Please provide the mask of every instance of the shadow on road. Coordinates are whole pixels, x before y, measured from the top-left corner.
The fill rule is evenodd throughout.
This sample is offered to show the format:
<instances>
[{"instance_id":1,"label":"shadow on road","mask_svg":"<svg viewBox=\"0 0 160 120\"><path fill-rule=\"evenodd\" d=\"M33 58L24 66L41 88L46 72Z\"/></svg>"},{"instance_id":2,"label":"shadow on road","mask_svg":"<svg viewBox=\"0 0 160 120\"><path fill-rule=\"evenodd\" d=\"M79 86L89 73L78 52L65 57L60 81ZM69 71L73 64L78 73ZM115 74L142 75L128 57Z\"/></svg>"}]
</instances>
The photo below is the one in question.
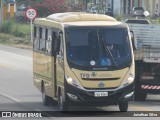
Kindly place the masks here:
<instances>
[{"instance_id":1,"label":"shadow on road","mask_svg":"<svg viewBox=\"0 0 160 120\"><path fill-rule=\"evenodd\" d=\"M42 113L43 118L44 117L85 117L104 116L118 116L123 114L121 112L111 111L105 111L100 107L84 106L85 107L79 106L72 106L70 107L70 111L64 112L59 111L58 107L56 106L44 106L43 107L42 102L19 102L17 103L12 101L9 101L5 102L1 102L0 105L0 111L7 111L21 113L28 113L26 112L33 113L37 113L35 112Z\"/></svg>"},{"instance_id":2,"label":"shadow on road","mask_svg":"<svg viewBox=\"0 0 160 120\"><path fill-rule=\"evenodd\" d=\"M146 113L146 115L150 113L149 111L131 111L127 112L111 111L104 110L100 107L95 107L87 106L81 107L83 106L71 106L70 111L63 112L59 111L58 107L56 106L44 106L43 107L42 102L22 102L16 103L12 101L13 102L7 101L9 102L0 103L0 111L6 111L18 113L39 113L44 117L131 117L135 115L133 114L142 114L143 112L144 116ZM154 113L160 116L160 112L156 111L152 111L152 113Z\"/></svg>"}]
</instances>

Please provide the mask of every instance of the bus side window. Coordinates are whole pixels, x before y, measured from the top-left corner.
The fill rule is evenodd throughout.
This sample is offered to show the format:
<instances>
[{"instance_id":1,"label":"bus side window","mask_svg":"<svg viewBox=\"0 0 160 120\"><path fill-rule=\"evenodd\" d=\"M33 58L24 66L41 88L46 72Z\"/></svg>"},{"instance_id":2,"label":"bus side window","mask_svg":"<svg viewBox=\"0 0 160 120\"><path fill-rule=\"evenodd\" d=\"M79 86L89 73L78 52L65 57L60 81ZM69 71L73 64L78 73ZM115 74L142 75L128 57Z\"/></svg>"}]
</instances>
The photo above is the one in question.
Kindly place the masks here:
<instances>
[{"instance_id":1,"label":"bus side window","mask_svg":"<svg viewBox=\"0 0 160 120\"><path fill-rule=\"evenodd\" d=\"M40 37L40 51L46 52L44 51L46 51L45 47L46 48L45 46L46 42L45 37L46 37L45 33L46 35L46 28L41 28L40 33L41 34Z\"/></svg>"},{"instance_id":2,"label":"bus side window","mask_svg":"<svg viewBox=\"0 0 160 120\"><path fill-rule=\"evenodd\" d=\"M46 52L49 54L51 54L52 44L52 31L49 27L48 32L48 37L46 41Z\"/></svg>"},{"instance_id":3,"label":"bus side window","mask_svg":"<svg viewBox=\"0 0 160 120\"><path fill-rule=\"evenodd\" d=\"M59 36L60 44L59 55L63 58L64 49L63 48L63 34L61 32Z\"/></svg>"},{"instance_id":4,"label":"bus side window","mask_svg":"<svg viewBox=\"0 0 160 120\"><path fill-rule=\"evenodd\" d=\"M39 46L40 48L39 43L40 43L39 40L39 27L38 26L34 26L34 50L39 50Z\"/></svg>"}]
</instances>

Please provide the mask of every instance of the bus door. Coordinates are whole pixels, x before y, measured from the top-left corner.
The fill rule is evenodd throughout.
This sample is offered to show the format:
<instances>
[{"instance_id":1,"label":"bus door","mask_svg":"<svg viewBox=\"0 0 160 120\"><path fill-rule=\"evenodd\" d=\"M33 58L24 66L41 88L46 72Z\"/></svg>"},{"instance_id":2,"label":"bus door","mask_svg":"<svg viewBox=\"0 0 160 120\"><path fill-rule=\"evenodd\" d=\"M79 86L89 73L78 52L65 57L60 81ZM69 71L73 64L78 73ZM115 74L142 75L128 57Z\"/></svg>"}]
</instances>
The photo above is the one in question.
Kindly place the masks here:
<instances>
[{"instance_id":1,"label":"bus door","mask_svg":"<svg viewBox=\"0 0 160 120\"><path fill-rule=\"evenodd\" d=\"M58 45L57 53L56 64L56 78L57 86L61 88L65 88L64 87L64 49L63 38L63 34L61 33L59 34ZM60 89L62 90L64 89ZM63 91L62 93L64 93Z\"/></svg>"}]
</instances>

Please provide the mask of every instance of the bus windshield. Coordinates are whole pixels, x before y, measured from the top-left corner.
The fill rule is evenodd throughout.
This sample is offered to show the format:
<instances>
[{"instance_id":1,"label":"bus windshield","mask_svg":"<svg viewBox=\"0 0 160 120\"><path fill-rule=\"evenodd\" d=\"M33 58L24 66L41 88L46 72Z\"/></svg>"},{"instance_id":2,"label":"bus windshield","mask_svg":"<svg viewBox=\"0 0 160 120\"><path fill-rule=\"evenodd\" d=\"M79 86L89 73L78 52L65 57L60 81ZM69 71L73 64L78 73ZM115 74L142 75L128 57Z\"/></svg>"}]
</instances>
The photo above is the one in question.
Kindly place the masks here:
<instances>
[{"instance_id":1,"label":"bus windshield","mask_svg":"<svg viewBox=\"0 0 160 120\"><path fill-rule=\"evenodd\" d=\"M67 59L69 63L74 64L74 66L78 65L84 67L100 68L109 67L117 67L125 64L131 61L131 51L129 41L128 33L127 29L123 28L101 28L99 29L95 28L90 29L84 28L78 29L76 28L72 29L72 28L66 30L66 43L67 55Z\"/></svg>"}]
</instances>

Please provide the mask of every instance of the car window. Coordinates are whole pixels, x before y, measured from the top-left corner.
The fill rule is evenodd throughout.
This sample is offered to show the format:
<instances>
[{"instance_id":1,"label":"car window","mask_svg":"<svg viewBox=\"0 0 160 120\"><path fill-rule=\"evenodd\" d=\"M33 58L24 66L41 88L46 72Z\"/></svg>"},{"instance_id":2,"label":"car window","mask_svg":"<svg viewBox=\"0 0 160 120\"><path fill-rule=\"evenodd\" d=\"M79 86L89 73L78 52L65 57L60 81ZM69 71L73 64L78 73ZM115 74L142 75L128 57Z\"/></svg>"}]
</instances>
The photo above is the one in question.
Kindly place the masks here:
<instances>
[{"instance_id":1,"label":"car window","mask_svg":"<svg viewBox=\"0 0 160 120\"><path fill-rule=\"evenodd\" d=\"M23 4L19 6L18 9L20 11L24 11L26 9L26 5L24 4Z\"/></svg>"}]
</instances>

